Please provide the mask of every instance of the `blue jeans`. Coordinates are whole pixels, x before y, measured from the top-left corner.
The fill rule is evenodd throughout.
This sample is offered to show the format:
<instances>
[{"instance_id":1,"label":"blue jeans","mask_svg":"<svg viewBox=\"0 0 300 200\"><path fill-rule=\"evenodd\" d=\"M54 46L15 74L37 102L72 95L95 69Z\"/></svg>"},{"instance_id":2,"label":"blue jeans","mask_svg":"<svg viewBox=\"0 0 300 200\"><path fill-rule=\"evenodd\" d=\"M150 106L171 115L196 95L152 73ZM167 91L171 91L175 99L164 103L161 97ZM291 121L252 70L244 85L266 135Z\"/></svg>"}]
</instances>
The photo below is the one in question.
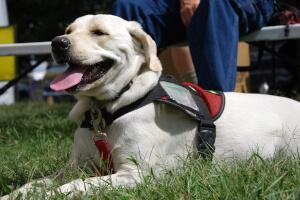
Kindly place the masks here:
<instances>
[{"instance_id":1,"label":"blue jeans","mask_svg":"<svg viewBox=\"0 0 300 200\"><path fill-rule=\"evenodd\" d=\"M161 48L187 40L189 46L200 86L206 89L224 91L233 91L235 87L237 64L237 49L239 36L260 28L265 25L272 15L274 8L274 0L202 0L194 15L191 20L190 26L186 28L183 24L180 17L180 4L179 0L116 0L111 13L128 20L138 21L147 33L151 35L156 42L159 48Z\"/></svg>"}]
</instances>

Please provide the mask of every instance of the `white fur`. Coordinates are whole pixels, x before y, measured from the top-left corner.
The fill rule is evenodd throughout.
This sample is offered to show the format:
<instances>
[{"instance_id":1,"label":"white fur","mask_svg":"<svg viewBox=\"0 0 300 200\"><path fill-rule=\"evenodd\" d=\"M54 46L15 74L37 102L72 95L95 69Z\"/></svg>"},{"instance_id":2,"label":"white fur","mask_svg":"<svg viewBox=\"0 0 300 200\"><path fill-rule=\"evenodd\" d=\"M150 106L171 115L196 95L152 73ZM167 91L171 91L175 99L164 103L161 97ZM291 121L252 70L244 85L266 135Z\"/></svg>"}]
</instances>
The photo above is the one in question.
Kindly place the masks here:
<instances>
[{"instance_id":1,"label":"white fur","mask_svg":"<svg viewBox=\"0 0 300 200\"><path fill-rule=\"evenodd\" d=\"M198 124L182 112L163 104L153 103L126 114L116 120L105 130L108 134L108 141L112 149L113 162L116 173L112 175L100 177L92 177L85 180L77 179L60 187L56 190L71 196L79 191L88 192L92 189L109 184L113 186L132 186L141 181L140 172L146 174L151 170L158 174L165 167L175 167L179 165L177 157L185 157L195 149L195 135ZM133 24L112 16L98 15L96 16L86 16L78 19L71 25L74 29L74 37L70 34L73 44L79 42L87 46L82 49L77 49L83 58L101 60L104 50L106 56L108 50L115 57L120 58L112 69L101 79L83 89L76 94L78 101L70 113L70 117L78 122L82 121L83 113L91 107L91 102L96 99L112 112L144 96L158 81L160 74L160 66L156 59L143 59L142 54L149 58L153 58L156 52L152 43L141 31L135 23L138 43L129 33L134 34L132 30L128 30L127 23ZM226 105L222 116L215 122L217 131L216 137L214 159L225 160L236 158L245 159L254 151L258 151L264 158L270 158L279 150L284 150L288 153L294 153L298 151L300 143L300 134L299 130L300 118L300 104L293 100L286 98L266 95L254 94L225 93ZM99 164L99 153L92 140L93 132L87 129L78 128L75 133L74 143L70 161L81 166L90 161ZM102 40L96 45L91 41L95 40L85 35L92 23L107 30L111 35L106 41ZM132 80L131 88L114 101L113 100L121 89L127 85ZM87 58L92 49L98 49L98 55L93 58ZM150 51L144 48L145 52L136 46L141 42L143 47L145 40ZM16 192L26 193L30 187L23 187ZM88 42L76 36L81 31ZM138 165L132 161L132 157L138 161ZM120 37L123 41L120 46ZM139 41L139 37L145 38Z\"/></svg>"}]
</instances>

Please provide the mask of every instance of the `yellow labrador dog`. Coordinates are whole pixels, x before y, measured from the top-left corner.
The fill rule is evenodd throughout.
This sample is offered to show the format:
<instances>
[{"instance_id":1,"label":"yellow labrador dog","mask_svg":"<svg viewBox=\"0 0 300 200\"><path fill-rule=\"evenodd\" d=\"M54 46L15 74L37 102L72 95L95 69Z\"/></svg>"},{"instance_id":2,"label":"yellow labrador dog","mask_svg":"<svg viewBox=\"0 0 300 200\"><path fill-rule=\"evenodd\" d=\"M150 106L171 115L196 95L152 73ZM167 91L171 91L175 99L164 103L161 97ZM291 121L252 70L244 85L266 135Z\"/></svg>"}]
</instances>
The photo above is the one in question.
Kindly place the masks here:
<instances>
[{"instance_id":1,"label":"yellow labrador dog","mask_svg":"<svg viewBox=\"0 0 300 200\"><path fill-rule=\"evenodd\" d=\"M68 63L69 69L52 82L51 87L57 91L65 90L75 95L78 101L70 113L70 118L81 124L86 111L93 108L95 104L100 105L111 113L144 97L158 82L161 75L162 67L157 57L156 46L154 42L142 29L136 22L129 22L115 16L107 15L88 15L76 19L72 24L68 26L64 35L56 37L52 42L52 50L54 59L59 63ZM166 167L175 167L179 165L178 158L187 156L190 151L195 150L195 136L197 129L197 123L191 119L184 113L164 104L152 103L121 116L104 129L107 134L107 140L110 146L115 174L104 176L92 177L84 180L78 179L57 188L58 191L72 196L80 191L86 193L95 188L110 184L114 186L132 186L141 181L140 171L145 174L151 170L159 174L160 170ZM215 121L216 129L216 135L214 159L223 160L234 158L246 159L254 151L258 151L263 157L270 158L278 151L284 149L287 153L295 153L300 146L300 134L298 129L300 124L300 104L292 99L273 96L256 94L243 94L230 92L225 94L226 105L221 117ZM91 159L95 164L100 163L99 153L93 141L94 130L79 127L75 132L75 137L70 161L82 166ZM15 192L25 193L33 187L31 182ZM40 183L51 184L51 179L42 179ZM136 158L139 166L129 158Z\"/></svg>"}]
</instances>

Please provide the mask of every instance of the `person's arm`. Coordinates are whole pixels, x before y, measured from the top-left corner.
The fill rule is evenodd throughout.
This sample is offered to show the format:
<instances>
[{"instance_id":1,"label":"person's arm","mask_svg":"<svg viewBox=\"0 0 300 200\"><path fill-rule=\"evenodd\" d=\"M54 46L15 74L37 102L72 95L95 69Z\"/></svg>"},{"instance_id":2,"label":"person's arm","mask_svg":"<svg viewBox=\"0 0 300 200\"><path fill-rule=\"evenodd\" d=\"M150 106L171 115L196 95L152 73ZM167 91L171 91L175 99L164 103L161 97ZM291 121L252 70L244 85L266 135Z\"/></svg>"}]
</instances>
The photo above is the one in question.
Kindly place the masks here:
<instances>
[{"instance_id":1,"label":"person's arm","mask_svg":"<svg viewBox=\"0 0 300 200\"><path fill-rule=\"evenodd\" d=\"M180 0L180 8L181 18L185 26L188 26L193 15L200 3L200 0Z\"/></svg>"}]
</instances>

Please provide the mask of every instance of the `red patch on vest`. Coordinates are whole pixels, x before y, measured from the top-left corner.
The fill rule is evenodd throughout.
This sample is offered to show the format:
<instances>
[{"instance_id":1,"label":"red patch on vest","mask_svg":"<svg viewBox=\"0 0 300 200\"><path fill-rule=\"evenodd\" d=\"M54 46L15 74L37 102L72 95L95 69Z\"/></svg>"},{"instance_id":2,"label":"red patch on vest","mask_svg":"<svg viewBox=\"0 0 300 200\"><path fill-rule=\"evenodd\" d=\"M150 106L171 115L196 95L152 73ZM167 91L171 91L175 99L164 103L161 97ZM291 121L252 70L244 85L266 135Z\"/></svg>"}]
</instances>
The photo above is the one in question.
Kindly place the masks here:
<instances>
[{"instance_id":1,"label":"red patch on vest","mask_svg":"<svg viewBox=\"0 0 300 200\"><path fill-rule=\"evenodd\" d=\"M218 117L217 116L222 112L223 104L223 98L221 94L213 93L206 90L195 84L188 82L183 82L181 85L190 87L197 91L198 94L202 97L204 101L207 105L209 109L212 118Z\"/></svg>"}]
</instances>

